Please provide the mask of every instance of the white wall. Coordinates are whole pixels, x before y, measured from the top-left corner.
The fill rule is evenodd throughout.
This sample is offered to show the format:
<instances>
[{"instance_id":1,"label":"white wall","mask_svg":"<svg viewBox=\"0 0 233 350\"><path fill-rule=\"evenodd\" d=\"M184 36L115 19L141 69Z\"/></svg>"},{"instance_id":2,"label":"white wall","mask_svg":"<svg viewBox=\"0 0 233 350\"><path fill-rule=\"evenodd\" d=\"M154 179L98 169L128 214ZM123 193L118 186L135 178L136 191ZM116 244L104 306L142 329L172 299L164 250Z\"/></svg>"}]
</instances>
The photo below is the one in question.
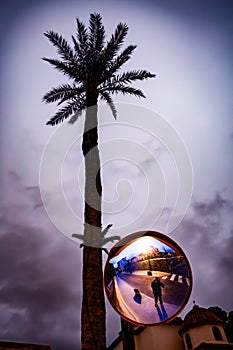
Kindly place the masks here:
<instances>
[{"instance_id":1,"label":"white wall","mask_svg":"<svg viewBox=\"0 0 233 350\"><path fill-rule=\"evenodd\" d=\"M193 328L185 333L184 336L184 340L185 338L185 334L187 334L187 332L190 336L193 348L194 348L203 342L208 342L221 344L222 343L228 343L225 332L222 326L220 325L216 325L216 327L218 327L221 333L223 340L224 341L216 341L213 334L212 329L214 325L204 325L197 327Z\"/></svg>"},{"instance_id":2,"label":"white wall","mask_svg":"<svg viewBox=\"0 0 233 350\"><path fill-rule=\"evenodd\" d=\"M158 326L146 328L140 335L135 336L135 346L136 350L166 350L170 349L175 350L185 350L182 339L178 333L179 326L167 325L158 325Z\"/></svg>"}]
</instances>

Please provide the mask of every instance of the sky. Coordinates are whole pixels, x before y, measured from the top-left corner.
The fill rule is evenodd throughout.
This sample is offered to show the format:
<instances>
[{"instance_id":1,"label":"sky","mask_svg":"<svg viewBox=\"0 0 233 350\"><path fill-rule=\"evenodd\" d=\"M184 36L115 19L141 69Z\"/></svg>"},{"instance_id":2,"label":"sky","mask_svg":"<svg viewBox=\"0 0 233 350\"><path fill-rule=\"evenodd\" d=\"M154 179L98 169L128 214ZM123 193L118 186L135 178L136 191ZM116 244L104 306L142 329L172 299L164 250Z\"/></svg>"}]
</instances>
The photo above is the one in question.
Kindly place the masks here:
<instances>
[{"instance_id":1,"label":"sky","mask_svg":"<svg viewBox=\"0 0 233 350\"><path fill-rule=\"evenodd\" d=\"M152 237L141 237L131 242L127 247L127 245L117 253L113 255L111 259L111 252L109 253L110 263L115 264L115 267L117 267L117 262L124 258L128 259L128 260L140 254L146 253L152 247L157 248L159 252L163 252L167 251L175 253L174 252L174 251L171 246L172 245L167 245Z\"/></svg>"},{"instance_id":2,"label":"sky","mask_svg":"<svg viewBox=\"0 0 233 350\"><path fill-rule=\"evenodd\" d=\"M104 225L113 224L110 234L124 236L137 230L150 229L166 233L182 247L192 267L194 284L190 300L181 314L182 318L192 308L193 300L202 307L219 306L228 311L233 309L232 291L233 237L233 176L232 73L233 34L232 5L230 1L215 0L197 1L174 0L135 1L129 0L97 1L10 0L1 3L1 57L0 62L1 96L1 129L0 278L0 340L18 341L50 344L54 350L69 349L78 349L80 342L80 325L82 252L77 241L70 239L74 224L81 231L83 204L83 162L80 145L83 117L75 126L79 131L75 140L63 149L63 138L59 138L61 150L56 138L58 129L45 126L46 122L56 110L56 106L42 104L42 97L50 88L64 82L64 78L40 58L57 56L55 51L43 34L47 30L53 30L70 39L75 30L75 18L78 17L87 24L91 12L101 13L107 34L111 34L119 22L126 22L130 28L125 44L137 44L137 49L125 69L144 68L156 74L156 78L137 84L145 93L146 99L119 97L115 100L119 103L119 119L115 122L110 114L101 119L100 136L100 147L103 161ZM77 221L68 220L65 212L56 193L57 179L52 167L61 151L65 151L62 167L62 188L69 206L76 214ZM168 233L167 224L179 192L187 194L183 208L184 219ZM107 339L109 344L116 338L120 329L119 318L106 299L107 313ZM153 132L153 117L171 130L171 138L161 133L162 129ZM41 174L41 157L50 149L53 161ZM49 180L44 187L38 180L42 173ZM138 112L142 117L140 123L136 125L132 115L136 117ZM185 158L179 157L178 140L182 140L181 154ZM194 172L182 180L186 168ZM170 140L175 140L175 149L169 146ZM189 203L187 195L193 192Z\"/></svg>"}]
</instances>

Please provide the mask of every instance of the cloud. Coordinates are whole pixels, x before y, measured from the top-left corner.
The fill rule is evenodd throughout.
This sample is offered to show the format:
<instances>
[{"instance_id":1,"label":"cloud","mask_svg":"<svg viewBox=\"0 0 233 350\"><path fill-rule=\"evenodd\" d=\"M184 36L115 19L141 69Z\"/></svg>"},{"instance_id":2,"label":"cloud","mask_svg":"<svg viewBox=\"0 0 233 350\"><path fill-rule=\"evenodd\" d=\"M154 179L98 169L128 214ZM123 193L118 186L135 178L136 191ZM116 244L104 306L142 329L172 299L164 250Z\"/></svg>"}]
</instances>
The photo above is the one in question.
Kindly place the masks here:
<instances>
[{"instance_id":1,"label":"cloud","mask_svg":"<svg viewBox=\"0 0 233 350\"><path fill-rule=\"evenodd\" d=\"M78 349L80 342L80 316L82 292L81 287L81 251L75 243L56 231L49 221L42 208L33 210L34 206L40 201L37 185L24 187L17 173L12 173L10 182L16 194L11 198L11 202L1 208L0 215L1 226L0 237L0 263L2 267L0 271L0 306L1 314L0 327L2 340L19 341L25 341L51 344L54 350L61 350L65 348ZM233 259L232 254L233 242L232 218L233 202L221 193L217 193L207 201L194 201L189 212L179 227L171 236L185 251L193 269L194 283L192 298L199 304L206 307L217 305L228 311L232 308L231 286L232 282L232 267ZM113 340L120 329L119 317L111 308L107 302L107 326L108 342ZM190 309L189 304L186 311Z\"/></svg>"},{"instance_id":2,"label":"cloud","mask_svg":"<svg viewBox=\"0 0 233 350\"><path fill-rule=\"evenodd\" d=\"M232 285L232 270L233 258L232 254L233 236L232 237L233 229L232 218L233 206L231 201L223 197L221 194L217 193L215 197L208 201L202 202L195 202L192 206L192 213L186 216L186 217L179 227L173 238L178 240L178 242L183 248L190 260L193 271L194 282L193 297L198 304L207 306L218 305L227 311L231 310L232 306L232 295L231 291Z\"/></svg>"},{"instance_id":3,"label":"cloud","mask_svg":"<svg viewBox=\"0 0 233 350\"><path fill-rule=\"evenodd\" d=\"M1 318L0 323L1 339L13 341L28 341L51 344L57 350L64 348L77 349L80 342L80 332L81 268L81 255L77 245L60 234L54 229L50 233L45 231L38 222L34 225L24 216L24 222L11 222L9 213L16 210L28 212L28 207L19 205L2 209L0 241L0 266L5 268L0 268L0 300ZM4 215L8 210L8 216Z\"/></svg>"},{"instance_id":4,"label":"cloud","mask_svg":"<svg viewBox=\"0 0 233 350\"><path fill-rule=\"evenodd\" d=\"M2 201L0 212L0 308L1 315L0 324L0 339L10 341L40 343L50 344L54 350L73 349L78 350L81 344L80 335L81 326L80 322L81 314L82 286L81 278L82 264L81 257L83 252L79 248L79 242L75 243L56 230L48 218L41 204L41 200L38 186L25 186L22 177L14 170L9 170L8 179L10 194L6 201ZM108 342L113 341L120 329L119 317L107 302L107 326Z\"/></svg>"},{"instance_id":5,"label":"cloud","mask_svg":"<svg viewBox=\"0 0 233 350\"><path fill-rule=\"evenodd\" d=\"M210 215L212 216L214 215L218 215L218 217L223 210L227 210L228 211L233 209L232 203L228 200L224 198L218 193L217 193L212 201L204 202L194 202L193 206L196 213L201 215L202 217L206 217Z\"/></svg>"}]
</instances>

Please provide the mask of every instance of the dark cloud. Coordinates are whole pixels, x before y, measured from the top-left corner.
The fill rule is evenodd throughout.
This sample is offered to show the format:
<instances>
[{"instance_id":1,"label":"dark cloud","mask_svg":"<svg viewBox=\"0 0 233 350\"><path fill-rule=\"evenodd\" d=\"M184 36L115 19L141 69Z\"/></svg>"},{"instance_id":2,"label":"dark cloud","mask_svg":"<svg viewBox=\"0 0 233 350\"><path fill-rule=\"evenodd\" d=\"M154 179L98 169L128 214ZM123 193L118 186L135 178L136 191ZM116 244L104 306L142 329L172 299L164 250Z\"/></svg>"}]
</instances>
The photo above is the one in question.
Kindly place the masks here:
<instances>
[{"instance_id":1,"label":"dark cloud","mask_svg":"<svg viewBox=\"0 0 233 350\"><path fill-rule=\"evenodd\" d=\"M13 341L28 341L51 344L54 349L61 349L69 345L68 349L78 349L77 344L80 344L80 330L81 268L80 250L76 244L55 231L47 232L37 226L25 224L11 224L2 216L2 231L0 235L0 307L1 311L0 330L0 338Z\"/></svg>"},{"instance_id":2,"label":"dark cloud","mask_svg":"<svg viewBox=\"0 0 233 350\"><path fill-rule=\"evenodd\" d=\"M0 212L1 229L0 234L0 308L1 312L0 327L0 339L12 341L25 341L51 344L54 350L71 349L78 349L80 344L80 314L82 293L81 288L81 274L82 268L81 251L75 243L56 231L41 208L36 210L31 210L39 199L38 187L34 186L20 190L20 186L14 186L22 201L12 199L13 204L3 207ZM233 275L232 270L233 258L232 254L233 242L232 218L233 204L229 199L218 193L212 199L203 202L195 201L191 207L189 212L172 237L184 250L192 266L194 278L194 286L191 300L195 299L198 304L205 307L217 305L228 311L233 308L231 288ZM120 327L119 318L107 303L107 324L108 344L116 337ZM11 182L19 181L14 175Z\"/></svg>"},{"instance_id":3,"label":"dark cloud","mask_svg":"<svg viewBox=\"0 0 233 350\"><path fill-rule=\"evenodd\" d=\"M223 248L223 252L219 257L218 262L219 260L219 269L222 273L219 276L218 280L220 284L224 283L225 280L233 281L233 268L232 270L233 262L233 257L232 253L233 249L233 230L231 230L230 235L225 241L224 244ZM224 295L226 295L226 294L230 296L231 306L233 309L233 299L231 291L230 285L229 285L229 289L226 289Z\"/></svg>"},{"instance_id":4,"label":"dark cloud","mask_svg":"<svg viewBox=\"0 0 233 350\"><path fill-rule=\"evenodd\" d=\"M180 243L190 260L193 271L194 281L193 297L198 304L206 306L218 305L227 311L233 309L232 286L232 266L233 262L232 247L233 243L232 226L233 228L232 217L233 209L232 202L218 193L213 199L205 202L195 202L192 207L192 214L187 215L176 232L173 237Z\"/></svg>"},{"instance_id":5,"label":"dark cloud","mask_svg":"<svg viewBox=\"0 0 233 350\"><path fill-rule=\"evenodd\" d=\"M215 197L212 201L200 202L194 202L193 207L196 213L206 218L207 217L210 215L212 216L215 215L219 215L222 211L223 210L229 210L233 209L232 204L230 201L224 198L218 193L217 193Z\"/></svg>"},{"instance_id":6,"label":"dark cloud","mask_svg":"<svg viewBox=\"0 0 233 350\"><path fill-rule=\"evenodd\" d=\"M29 195L34 203L35 203L34 206L37 206L42 205L41 197L40 192L39 186L27 186L26 185L25 190Z\"/></svg>"},{"instance_id":7,"label":"dark cloud","mask_svg":"<svg viewBox=\"0 0 233 350\"><path fill-rule=\"evenodd\" d=\"M0 210L0 310L1 314L0 323L0 340L51 344L53 350L73 349L78 350L80 346L80 325L82 292L81 283L82 262L81 260L82 252L79 245L67 238L55 229L46 214L41 203L40 191L38 186L24 186L21 176L16 171L10 170L8 178L11 190L11 196L7 204L2 201L2 206ZM119 332L119 318L107 303L108 316L107 320L108 326L108 342L112 342Z\"/></svg>"}]
</instances>

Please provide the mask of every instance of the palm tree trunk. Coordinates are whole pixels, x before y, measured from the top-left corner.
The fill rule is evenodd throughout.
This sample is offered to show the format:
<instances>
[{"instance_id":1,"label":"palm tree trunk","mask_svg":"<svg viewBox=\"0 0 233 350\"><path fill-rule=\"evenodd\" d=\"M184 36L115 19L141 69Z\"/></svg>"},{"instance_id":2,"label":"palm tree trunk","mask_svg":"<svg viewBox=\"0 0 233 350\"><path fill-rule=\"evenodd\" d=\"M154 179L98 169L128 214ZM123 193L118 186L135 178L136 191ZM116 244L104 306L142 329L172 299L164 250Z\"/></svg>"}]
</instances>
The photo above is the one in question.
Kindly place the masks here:
<instances>
[{"instance_id":1,"label":"palm tree trunk","mask_svg":"<svg viewBox=\"0 0 233 350\"><path fill-rule=\"evenodd\" d=\"M100 159L98 145L98 132L97 109L97 103L98 93L94 91L87 93L87 107L85 122L82 148L85 159L85 196L84 227L84 239L83 264L83 292L81 322L81 335L82 349L102 350L106 349L106 316L103 283L101 238L102 216L101 210L102 196L102 191L100 167Z\"/></svg>"}]
</instances>

